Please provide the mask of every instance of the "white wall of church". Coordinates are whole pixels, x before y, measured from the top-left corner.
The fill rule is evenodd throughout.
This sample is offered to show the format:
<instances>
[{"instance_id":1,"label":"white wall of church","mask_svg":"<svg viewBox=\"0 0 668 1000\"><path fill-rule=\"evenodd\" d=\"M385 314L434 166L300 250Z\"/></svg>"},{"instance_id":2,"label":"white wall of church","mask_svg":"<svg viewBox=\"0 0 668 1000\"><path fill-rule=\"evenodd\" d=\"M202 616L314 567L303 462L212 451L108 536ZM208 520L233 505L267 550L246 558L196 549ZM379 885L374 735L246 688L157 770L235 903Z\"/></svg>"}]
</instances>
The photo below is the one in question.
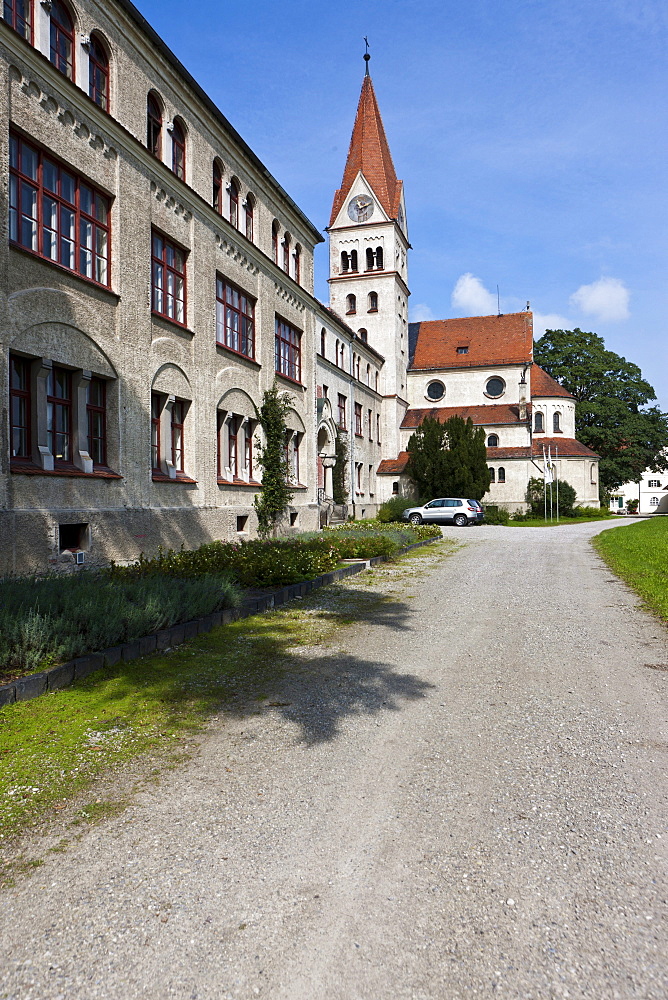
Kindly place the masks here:
<instances>
[{"instance_id":1,"label":"white wall of church","mask_svg":"<svg viewBox=\"0 0 668 1000\"><path fill-rule=\"evenodd\" d=\"M438 407L501 404L517 404L520 399L520 381L524 365L477 368L467 368L443 371L415 372L408 375L408 399L410 407ZM487 383L491 377L501 378L505 384L505 390L501 396L493 398L485 392ZM437 380L443 383L446 392L440 400L433 400L427 394L428 385Z\"/></svg>"},{"instance_id":2,"label":"white wall of church","mask_svg":"<svg viewBox=\"0 0 668 1000\"><path fill-rule=\"evenodd\" d=\"M532 400L534 431L537 437L542 433L536 430L536 412L542 413L543 418L544 437L552 437L559 433L565 438L575 438L575 405L573 401L562 397L549 398L542 397ZM554 419L556 413L561 431L555 432L554 427Z\"/></svg>"}]
</instances>

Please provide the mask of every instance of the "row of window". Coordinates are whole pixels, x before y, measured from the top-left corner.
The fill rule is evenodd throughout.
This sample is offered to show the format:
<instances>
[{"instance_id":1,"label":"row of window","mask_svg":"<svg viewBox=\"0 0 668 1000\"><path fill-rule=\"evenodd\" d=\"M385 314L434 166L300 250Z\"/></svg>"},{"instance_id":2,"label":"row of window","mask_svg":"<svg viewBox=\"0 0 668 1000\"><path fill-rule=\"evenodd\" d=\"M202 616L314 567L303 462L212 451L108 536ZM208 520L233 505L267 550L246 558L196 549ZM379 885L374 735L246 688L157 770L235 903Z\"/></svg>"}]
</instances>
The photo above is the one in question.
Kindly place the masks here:
<instances>
[{"instance_id":1,"label":"row of window","mask_svg":"<svg viewBox=\"0 0 668 1000\"><path fill-rule=\"evenodd\" d=\"M544 423L544 414L540 411L536 410L534 414L534 432L544 432L545 428ZM554 411L552 418L552 429L554 433L562 433L561 415L558 411Z\"/></svg>"},{"instance_id":2,"label":"row of window","mask_svg":"<svg viewBox=\"0 0 668 1000\"><path fill-rule=\"evenodd\" d=\"M378 295L374 290L367 295L367 312L372 313L378 311ZM357 299L355 294L348 294L346 298L346 315L352 315L357 313Z\"/></svg>"},{"instance_id":3,"label":"row of window","mask_svg":"<svg viewBox=\"0 0 668 1000\"><path fill-rule=\"evenodd\" d=\"M375 414L371 408L367 409L365 422L364 415L364 409L362 403L354 403L354 432L356 437L364 437L366 423L366 432L369 441L374 441L373 432L375 426L377 444L381 444L381 433L380 414ZM348 405L347 397L339 392L337 402L337 421L339 429L347 431L348 425L347 417ZM323 385L323 394L326 398L328 394L328 387Z\"/></svg>"},{"instance_id":4,"label":"row of window","mask_svg":"<svg viewBox=\"0 0 668 1000\"><path fill-rule=\"evenodd\" d=\"M494 467L489 467L490 475L490 483L499 483L503 484L506 480L505 467L498 467L498 469L492 468Z\"/></svg>"},{"instance_id":5,"label":"row of window","mask_svg":"<svg viewBox=\"0 0 668 1000\"><path fill-rule=\"evenodd\" d=\"M365 493L365 489L363 480L364 470L364 463L355 463L355 487L357 495ZM369 496L371 497L375 495L375 477L373 465L368 465L368 476L367 481Z\"/></svg>"},{"instance_id":6,"label":"row of window","mask_svg":"<svg viewBox=\"0 0 668 1000\"><path fill-rule=\"evenodd\" d=\"M54 66L70 80L75 81L76 35L75 20L68 6L61 0L43 0L42 5L48 12L50 20L50 44L49 57ZM227 187L227 199L223 191L223 169L221 161L217 157L213 164L212 189L212 205L218 213L226 216L235 229L240 229L252 243L254 236L255 197L249 193L240 205L240 185L234 177ZM110 48L107 39L95 30L88 39L82 36L82 44L88 54L88 93L92 100L106 112L110 110ZM146 146L158 159L163 160L164 105L161 98L154 90L147 96ZM3 0L2 13L4 20L32 45L34 41L34 0ZM279 224L275 221L272 238L274 243L273 260L299 283L301 279L301 247L297 243L293 248L289 233L284 234L279 252ZM186 182L186 163L187 131L184 121L178 116L166 126L171 138L171 170L180 179Z\"/></svg>"},{"instance_id":7,"label":"row of window","mask_svg":"<svg viewBox=\"0 0 668 1000\"><path fill-rule=\"evenodd\" d=\"M358 381L362 381L364 359L353 351L351 358L351 373ZM379 372L371 367L370 363L366 363L366 386L375 388L375 392L379 392ZM335 364L340 368L345 369L345 360L346 346L345 342L335 339ZM327 341L327 333L323 326L320 337L320 356L326 359ZM367 343L367 333L366 329L359 329L358 334L363 343Z\"/></svg>"},{"instance_id":8,"label":"row of window","mask_svg":"<svg viewBox=\"0 0 668 1000\"><path fill-rule=\"evenodd\" d=\"M384 270L384 254L382 246L372 248L367 248L365 253L366 265L366 271L379 270ZM349 251L342 251L340 256L341 268L341 272L345 273L352 272L358 272L358 253L356 249Z\"/></svg>"},{"instance_id":9,"label":"row of window","mask_svg":"<svg viewBox=\"0 0 668 1000\"><path fill-rule=\"evenodd\" d=\"M33 464L36 452L42 444L53 461L53 470L92 472L107 468L107 380L89 374L55 365L47 366L39 376L35 371L36 360L12 355L10 361L10 456L14 466ZM151 397L151 466L154 476L170 478L170 466L176 476L185 476L186 468L185 428L190 401L154 392ZM254 481L253 438L257 421L219 409L217 416L217 458L218 478L225 481ZM285 459L290 481L299 484L299 451L303 434L288 430L285 442ZM86 397L83 404L79 393L82 383ZM43 426L34 426L41 419L45 420ZM82 433L82 415L86 431ZM79 413L83 405L86 413Z\"/></svg>"}]
</instances>

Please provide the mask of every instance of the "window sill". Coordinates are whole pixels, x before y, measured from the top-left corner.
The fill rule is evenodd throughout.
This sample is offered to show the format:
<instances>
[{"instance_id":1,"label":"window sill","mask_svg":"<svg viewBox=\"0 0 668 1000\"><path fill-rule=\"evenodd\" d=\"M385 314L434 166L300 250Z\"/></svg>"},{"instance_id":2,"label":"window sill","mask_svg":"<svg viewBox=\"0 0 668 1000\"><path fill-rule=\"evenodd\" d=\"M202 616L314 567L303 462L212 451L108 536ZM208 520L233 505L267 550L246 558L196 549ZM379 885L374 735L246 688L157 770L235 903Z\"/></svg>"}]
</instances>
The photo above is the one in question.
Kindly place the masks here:
<instances>
[{"instance_id":1,"label":"window sill","mask_svg":"<svg viewBox=\"0 0 668 1000\"><path fill-rule=\"evenodd\" d=\"M350 310L345 313L346 316L352 316L356 315L356 311L350 311Z\"/></svg>"},{"instance_id":2,"label":"window sill","mask_svg":"<svg viewBox=\"0 0 668 1000\"><path fill-rule=\"evenodd\" d=\"M32 463L10 462L10 473L24 475L75 478L120 480L124 477L110 469L101 466L96 468L89 474L72 465L57 466L52 470L45 470Z\"/></svg>"},{"instance_id":3,"label":"window sill","mask_svg":"<svg viewBox=\"0 0 668 1000\"><path fill-rule=\"evenodd\" d=\"M275 371L275 375L279 378L288 382L292 385L296 386L302 389L306 388L303 383L294 379L293 378L278 371Z\"/></svg>"},{"instance_id":4,"label":"window sill","mask_svg":"<svg viewBox=\"0 0 668 1000\"><path fill-rule=\"evenodd\" d=\"M167 474L152 472L152 482L170 483L197 484L197 480L191 478L182 473L177 473L176 478L172 479Z\"/></svg>"},{"instance_id":5,"label":"window sill","mask_svg":"<svg viewBox=\"0 0 668 1000\"><path fill-rule=\"evenodd\" d=\"M546 432L543 430L538 430L534 429L533 432L534 436L536 434L543 434Z\"/></svg>"},{"instance_id":6,"label":"window sill","mask_svg":"<svg viewBox=\"0 0 668 1000\"><path fill-rule=\"evenodd\" d=\"M10 242L9 245L11 249L54 268L63 274L67 275L74 279L83 283L87 287L92 287L110 296L118 302L122 298L119 294L113 291L111 287L99 283L92 279L88 278L76 271L72 270L53 260L15 242Z\"/></svg>"},{"instance_id":7,"label":"window sill","mask_svg":"<svg viewBox=\"0 0 668 1000\"><path fill-rule=\"evenodd\" d=\"M223 343L216 341L216 347L221 350L243 360L260 369L263 366L255 358L244 354L230 347Z\"/></svg>"},{"instance_id":8,"label":"window sill","mask_svg":"<svg viewBox=\"0 0 668 1000\"><path fill-rule=\"evenodd\" d=\"M218 486L239 487L250 487L256 490L261 488L261 483L254 480L248 480L248 481L238 478L234 478L233 480L229 480L219 477L218 476L217 481Z\"/></svg>"},{"instance_id":9,"label":"window sill","mask_svg":"<svg viewBox=\"0 0 668 1000\"><path fill-rule=\"evenodd\" d=\"M555 434L563 434L563 430L559 429L553 429L552 433Z\"/></svg>"},{"instance_id":10,"label":"window sill","mask_svg":"<svg viewBox=\"0 0 668 1000\"><path fill-rule=\"evenodd\" d=\"M152 310L151 313L152 320L158 320L170 326L173 326L184 332L194 336L194 331L188 328L188 326L174 319L170 318Z\"/></svg>"},{"instance_id":11,"label":"window sill","mask_svg":"<svg viewBox=\"0 0 668 1000\"><path fill-rule=\"evenodd\" d=\"M355 432L355 437L361 439L363 439L363 434L361 433Z\"/></svg>"},{"instance_id":12,"label":"window sill","mask_svg":"<svg viewBox=\"0 0 668 1000\"><path fill-rule=\"evenodd\" d=\"M375 309L371 308L366 311L370 314L379 312L378 311L378 309L376 307Z\"/></svg>"}]
</instances>

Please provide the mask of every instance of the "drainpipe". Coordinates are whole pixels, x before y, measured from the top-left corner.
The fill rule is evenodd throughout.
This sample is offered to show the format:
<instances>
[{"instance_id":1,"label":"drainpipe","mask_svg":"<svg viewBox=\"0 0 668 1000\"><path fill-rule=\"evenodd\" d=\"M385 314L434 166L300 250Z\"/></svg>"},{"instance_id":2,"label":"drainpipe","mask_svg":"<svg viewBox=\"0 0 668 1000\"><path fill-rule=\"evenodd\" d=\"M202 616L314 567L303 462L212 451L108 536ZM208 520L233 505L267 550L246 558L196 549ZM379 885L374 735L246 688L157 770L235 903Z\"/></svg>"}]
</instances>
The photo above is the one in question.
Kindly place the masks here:
<instances>
[{"instance_id":1,"label":"drainpipe","mask_svg":"<svg viewBox=\"0 0 668 1000\"><path fill-rule=\"evenodd\" d=\"M356 516L356 507L357 503L356 498L355 455L355 434L354 430L355 420L355 383L353 365L352 341L349 347L350 381L350 416L349 439L350 476L351 488L352 512L354 519Z\"/></svg>"}]
</instances>

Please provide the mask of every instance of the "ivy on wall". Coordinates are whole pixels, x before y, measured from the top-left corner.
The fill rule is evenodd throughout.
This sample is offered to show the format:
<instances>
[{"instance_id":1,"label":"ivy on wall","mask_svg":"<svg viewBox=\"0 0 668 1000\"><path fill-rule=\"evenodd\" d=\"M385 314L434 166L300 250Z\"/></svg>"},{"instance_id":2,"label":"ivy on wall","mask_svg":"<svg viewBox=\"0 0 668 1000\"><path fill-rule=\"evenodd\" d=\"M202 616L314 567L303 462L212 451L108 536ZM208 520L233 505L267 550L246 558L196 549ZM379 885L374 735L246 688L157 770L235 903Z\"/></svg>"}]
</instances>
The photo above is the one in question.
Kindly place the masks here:
<instances>
[{"instance_id":1,"label":"ivy on wall","mask_svg":"<svg viewBox=\"0 0 668 1000\"><path fill-rule=\"evenodd\" d=\"M255 496L254 505L258 519L258 531L263 538L275 532L280 521L285 515L294 495L294 491L288 483L288 463L285 446L287 429L286 416L293 402L293 397L284 392L280 392L275 382L272 387L264 391L262 406L256 413L263 432L264 443L256 442L257 460L262 470L262 482L260 491Z\"/></svg>"}]
</instances>

